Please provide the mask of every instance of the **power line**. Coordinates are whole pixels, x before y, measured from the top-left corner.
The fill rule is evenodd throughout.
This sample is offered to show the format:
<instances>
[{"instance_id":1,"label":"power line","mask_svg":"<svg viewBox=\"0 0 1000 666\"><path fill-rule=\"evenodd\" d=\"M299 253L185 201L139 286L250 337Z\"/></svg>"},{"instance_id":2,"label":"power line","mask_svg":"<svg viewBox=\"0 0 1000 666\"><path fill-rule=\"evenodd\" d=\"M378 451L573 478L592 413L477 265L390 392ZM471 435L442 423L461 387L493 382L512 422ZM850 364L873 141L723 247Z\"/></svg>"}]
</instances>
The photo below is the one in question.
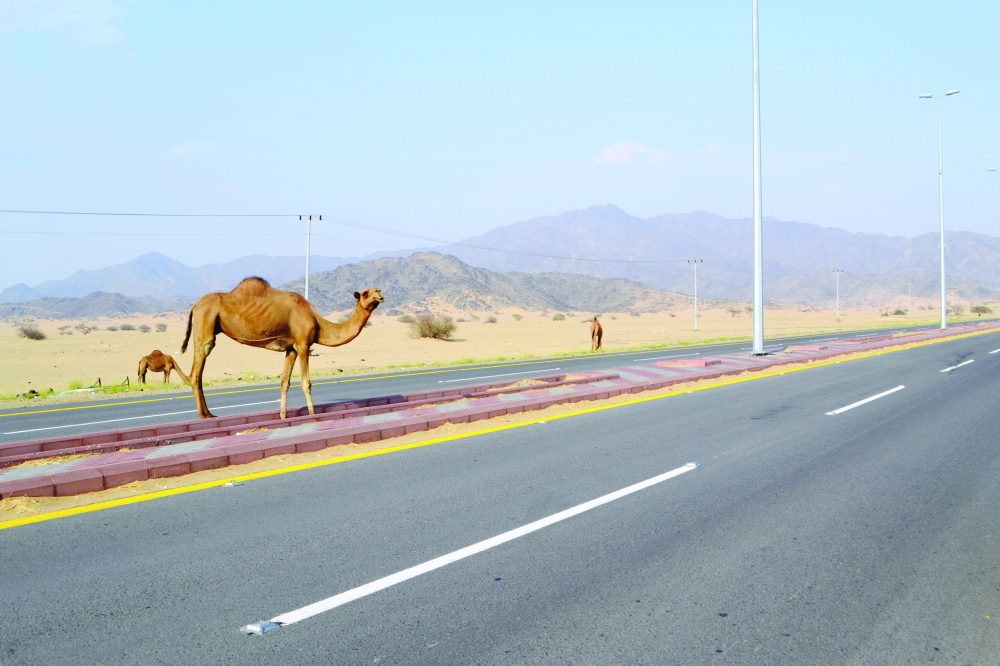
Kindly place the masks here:
<instances>
[{"instance_id":1,"label":"power line","mask_svg":"<svg viewBox=\"0 0 1000 666\"><path fill-rule=\"evenodd\" d=\"M293 214L187 214L165 213L124 213L102 212L56 211L0 209L0 213L37 214L84 216L127 217L153 217L176 218L210 217L223 218L245 218L250 217L263 218L286 217L297 217L299 213Z\"/></svg>"}]
</instances>

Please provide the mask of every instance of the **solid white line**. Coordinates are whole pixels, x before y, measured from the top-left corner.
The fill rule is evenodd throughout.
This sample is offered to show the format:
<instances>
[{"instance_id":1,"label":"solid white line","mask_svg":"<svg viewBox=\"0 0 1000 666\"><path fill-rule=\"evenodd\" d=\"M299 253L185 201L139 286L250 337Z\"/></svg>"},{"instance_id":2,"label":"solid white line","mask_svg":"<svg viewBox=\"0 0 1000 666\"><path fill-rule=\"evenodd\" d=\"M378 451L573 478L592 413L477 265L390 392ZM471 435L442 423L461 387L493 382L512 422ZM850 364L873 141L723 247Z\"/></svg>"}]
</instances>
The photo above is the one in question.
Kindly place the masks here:
<instances>
[{"instance_id":1,"label":"solid white line","mask_svg":"<svg viewBox=\"0 0 1000 666\"><path fill-rule=\"evenodd\" d=\"M995 350L991 351L990 350L989 354L994 354L1000 352L1000 349Z\"/></svg>"},{"instance_id":2,"label":"solid white line","mask_svg":"<svg viewBox=\"0 0 1000 666\"><path fill-rule=\"evenodd\" d=\"M557 513L453 552L298 609L277 616L269 620L243 626L240 631L250 634L260 634L272 629L298 622L405 581L526 535L685 473L696 468L699 463L689 463L681 467Z\"/></svg>"},{"instance_id":3,"label":"solid white line","mask_svg":"<svg viewBox=\"0 0 1000 666\"><path fill-rule=\"evenodd\" d=\"M532 374L542 372L549 372L553 370L558 370L561 368L541 369L530 371L484 376L460 379L446 380L439 380L439 383L448 383L466 381L472 381L481 379L501 377L528 374Z\"/></svg>"},{"instance_id":4,"label":"solid white line","mask_svg":"<svg viewBox=\"0 0 1000 666\"><path fill-rule=\"evenodd\" d=\"M97 425L132 420L162 417L186 414L197 413L197 410L188 410L178 412L155 414L142 416L121 418L94 422L73 424L31 429L25 430L4 432L3 435L19 434L59 429ZM280 402L280 400L271 400L269 401L257 402L237 405L224 406L211 408L217 410L235 408Z\"/></svg>"},{"instance_id":5,"label":"solid white line","mask_svg":"<svg viewBox=\"0 0 1000 666\"><path fill-rule=\"evenodd\" d=\"M965 361L954 366L940 370L941 373L949 372L955 369L974 362L974 358L969 360Z\"/></svg>"},{"instance_id":6,"label":"solid white line","mask_svg":"<svg viewBox=\"0 0 1000 666\"><path fill-rule=\"evenodd\" d=\"M691 354L686 354L666 356L659 357L645 358L640 359L634 362L642 362L650 360L655 360L684 357L700 355L700 353L689 353Z\"/></svg>"},{"instance_id":7,"label":"solid white line","mask_svg":"<svg viewBox=\"0 0 1000 666\"><path fill-rule=\"evenodd\" d=\"M836 410L826 413L826 415L837 415L859 406L873 401L896 392L905 388L904 384L897 387L851 404Z\"/></svg>"}]
</instances>

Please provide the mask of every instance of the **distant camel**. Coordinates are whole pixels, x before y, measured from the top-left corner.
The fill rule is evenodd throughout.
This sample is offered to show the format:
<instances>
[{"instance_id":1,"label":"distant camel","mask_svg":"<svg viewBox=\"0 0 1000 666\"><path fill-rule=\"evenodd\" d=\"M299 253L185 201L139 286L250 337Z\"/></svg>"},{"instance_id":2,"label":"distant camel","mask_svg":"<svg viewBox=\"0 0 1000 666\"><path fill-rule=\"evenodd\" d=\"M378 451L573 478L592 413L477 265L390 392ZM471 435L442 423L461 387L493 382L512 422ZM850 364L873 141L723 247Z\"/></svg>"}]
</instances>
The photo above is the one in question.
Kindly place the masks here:
<instances>
[{"instance_id":1,"label":"distant camel","mask_svg":"<svg viewBox=\"0 0 1000 666\"><path fill-rule=\"evenodd\" d=\"M359 335L374 310L384 299L379 289L368 289L353 294L358 303L350 316L344 323L333 323L320 316L306 299L296 293L273 289L266 280L258 277L245 278L232 292L206 294L195 303L190 312L187 329L181 351L185 352L193 331L193 364L190 376L200 418L212 418L204 397L202 379L206 359L214 347L216 336L221 332L239 343L286 353L281 383L280 418L285 418L288 386L296 357L300 359L301 383L310 415L314 413L309 374L309 355L311 345L338 346L349 342Z\"/></svg>"},{"instance_id":2,"label":"distant camel","mask_svg":"<svg viewBox=\"0 0 1000 666\"><path fill-rule=\"evenodd\" d=\"M595 316L591 325L590 329L592 341L592 351L596 351L601 349L603 330L598 318Z\"/></svg>"},{"instance_id":3,"label":"distant camel","mask_svg":"<svg viewBox=\"0 0 1000 666\"><path fill-rule=\"evenodd\" d=\"M171 356L164 354L159 350L154 350L151 354L143 357L140 361L138 369L138 379L141 384L146 383L146 375L147 371L158 372L164 372L164 384L168 384L171 372L174 369L185 383L190 383L188 377L184 374L179 365Z\"/></svg>"}]
</instances>

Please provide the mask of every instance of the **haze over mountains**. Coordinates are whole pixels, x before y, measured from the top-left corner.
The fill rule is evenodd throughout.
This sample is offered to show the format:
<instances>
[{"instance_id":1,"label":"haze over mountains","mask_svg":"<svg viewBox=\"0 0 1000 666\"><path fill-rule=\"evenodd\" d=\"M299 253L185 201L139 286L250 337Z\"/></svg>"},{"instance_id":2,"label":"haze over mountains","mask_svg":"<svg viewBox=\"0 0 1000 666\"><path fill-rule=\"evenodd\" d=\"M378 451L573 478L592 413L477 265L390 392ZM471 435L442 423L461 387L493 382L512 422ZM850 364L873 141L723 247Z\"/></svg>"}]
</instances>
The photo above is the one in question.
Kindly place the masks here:
<instances>
[{"instance_id":1,"label":"haze over mountains","mask_svg":"<svg viewBox=\"0 0 1000 666\"><path fill-rule=\"evenodd\" d=\"M471 267L485 268L497 273L550 274L546 281L531 285L524 276L510 278L524 289L535 289L538 307L565 308L568 303L551 275L558 273L624 279L671 292L694 293L694 272L687 259L699 259L698 293L701 297L739 301L751 301L752 273L752 220L731 220L705 211L640 219L611 204L514 223L452 245L431 249L456 257ZM846 271L841 278L841 303L846 307L877 307L904 293L910 280L915 298L935 298L939 287L937 233L927 233L913 238L848 232L838 229L765 218L765 298L770 301L815 306L830 306L836 294L833 267ZM246 276L258 275L277 285L302 281L305 257L248 256L228 262L193 268L157 253L148 253L129 262L96 270L82 270L63 280L51 280L30 287L23 283L0 291L0 303L20 303L48 310L56 304L37 302L42 297L79 298L99 291L145 301L131 306L157 310L191 302L204 293L230 289ZM1000 239L972 232L946 231L949 287L963 301L1000 300ZM409 256L420 250L379 253L361 258L312 256L312 277L348 264L389 256ZM500 287L495 300L483 300L483 276L466 272L467 303L501 303L513 283ZM456 282L425 280L424 285L439 284L457 305ZM342 273L360 278L380 275L373 265ZM397 285L412 296L421 290L403 279ZM317 287L331 306L342 298ZM94 308L98 302L119 308L106 299L92 299ZM540 288L555 290L542 298ZM608 306L580 309L611 310ZM63 302L59 309L75 307Z\"/></svg>"}]
</instances>

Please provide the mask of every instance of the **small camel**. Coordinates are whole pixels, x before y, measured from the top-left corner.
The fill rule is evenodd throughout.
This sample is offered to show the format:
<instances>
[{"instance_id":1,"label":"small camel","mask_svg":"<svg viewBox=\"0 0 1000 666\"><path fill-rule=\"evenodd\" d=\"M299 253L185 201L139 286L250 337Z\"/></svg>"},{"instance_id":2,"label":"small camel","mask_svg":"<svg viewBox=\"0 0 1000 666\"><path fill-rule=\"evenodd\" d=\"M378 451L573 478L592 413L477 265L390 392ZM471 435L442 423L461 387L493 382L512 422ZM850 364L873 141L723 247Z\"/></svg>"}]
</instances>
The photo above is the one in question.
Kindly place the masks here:
<instances>
[{"instance_id":1,"label":"small camel","mask_svg":"<svg viewBox=\"0 0 1000 666\"><path fill-rule=\"evenodd\" d=\"M592 341L592 351L596 351L601 349L603 330L598 318L595 316L591 325L590 329Z\"/></svg>"},{"instance_id":2,"label":"small camel","mask_svg":"<svg viewBox=\"0 0 1000 666\"><path fill-rule=\"evenodd\" d=\"M264 278L248 277L228 293L209 293L200 298L191 309L186 334L180 350L184 353L191 339L194 356L190 379L200 418L211 418L203 393L202 378L206 359L214 347L216 336L222 333L242 344L286 353L281 383L280 418L285 419L288 388L296 357L300 360L301 382L310 415L314 413L309 374L309 357L311 345L338 346L348 343L359 335L375 308L385 300L380 289L369 289L354 293L357 303L350 317L344 323L333 323L320 316L306 299L297 293L275 290Z\"/></svg>"},{"instance_id":3,"label":"small camel","mask_svg":"<svg viewBox=\"0 0 1000 666\"><path fill-rule=\"evenodd\" d=\"M159 350L155 350L150 354L143 357L140 361L138 369L138 379L141 384L146 384L146 371L159 372L164 372L164 385L169 383L171 371L174 369L185 383L190 383L188 378L183 372L179 365L171 356L164 354Z\"/></svg>"}]
</instances>

